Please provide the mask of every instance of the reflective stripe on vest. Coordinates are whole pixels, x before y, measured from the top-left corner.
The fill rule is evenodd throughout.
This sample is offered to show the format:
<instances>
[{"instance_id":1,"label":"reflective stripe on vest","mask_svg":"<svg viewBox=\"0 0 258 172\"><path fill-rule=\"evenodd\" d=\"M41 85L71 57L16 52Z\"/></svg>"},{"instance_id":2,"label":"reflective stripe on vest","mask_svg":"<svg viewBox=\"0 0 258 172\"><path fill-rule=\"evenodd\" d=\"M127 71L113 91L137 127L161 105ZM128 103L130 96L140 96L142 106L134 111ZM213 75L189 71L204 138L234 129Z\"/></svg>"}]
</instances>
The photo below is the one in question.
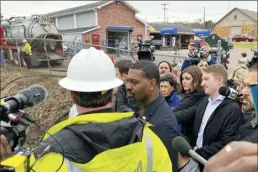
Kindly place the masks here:
<instances>
[{"instance_id":1,"label":"reflective stripe on vest","mask_svg":"<svg viewBox=\"0 0 258 172\"><path fill-rule=\"evenodd\" d=\"M77 166L73 164L73 163L66 159L64 160L66 161L64 161L68 169L67 168L68 172L83 172L83 170Z\"/></svg>"},{"instance_id":2,"label":"reflective stripe on vest","mask_svg":"<svg viewBox=\"0 0 258 172\"><path fill-rule=\"evenodd\" d=\"M153 150L151 138L148 132L146 132L146 143L147 159L147 168L146 172L152 172L153 158Z\"/></svg>"},{"instance_id":3,"label":"reflective stripe on vest","mask_svg":"<svg viewBox=\"0 0 258 172\"><path fill-rule=\"evenodd\" d=\"M153 147L152 143L151 138L148 132L146 130L146 141L145 139L146 144L147 160L147 165L146 172L152 172L153 158ZM69 160L65 159L65 161L64 161L67 167L68 172L83 172L83 170L82 169L71 162ZM137 167L136 172L142 172L142 161L140 161L138 165L138 169Z\"/></svg>"}]
</instances>

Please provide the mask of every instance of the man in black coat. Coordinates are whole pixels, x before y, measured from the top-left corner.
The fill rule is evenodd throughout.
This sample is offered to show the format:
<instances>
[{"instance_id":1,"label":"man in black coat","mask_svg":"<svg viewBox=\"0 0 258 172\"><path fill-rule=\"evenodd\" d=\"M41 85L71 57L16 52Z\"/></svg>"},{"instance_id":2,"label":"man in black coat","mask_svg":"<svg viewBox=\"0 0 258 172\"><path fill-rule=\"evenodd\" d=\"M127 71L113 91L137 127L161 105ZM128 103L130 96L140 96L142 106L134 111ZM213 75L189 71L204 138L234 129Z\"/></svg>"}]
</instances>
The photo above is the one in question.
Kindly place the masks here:
<instances>
[{"instance_id":1,"label":"man in black coat","mask_svg":"<svg viewBox=\"0 0 258 172\"><path fill-rule=\"evenodd\" d=\"M227 97L221 96L219 93L219 88L226 85L228 77L226 69L221 65L212 65L204 69L202 80L202 85L205 92L208 96L204 98L194 106L184 110L176 112L175 113L177 119L179 124L189 124L193 123L192 138L190 138L190 143L194 148L196 152L206 159L208 159L219 151L227 144L235 139L236 133L238 128L244 123L243 114L238 104L233 100Z\"/></svg>"},{"instance_id":2,"label":"man in black coat","mask_svg":"<svg viewBox=\"0 0 258 172\"><path fill-rule=\"evenodd\" d=\"M151 61L140 60L134 63L130 68L127 77L126 82L126 86L128 90L128 96L135 98L135 100L141 104L141 108L139 112L138 111L139 116L147 121L154 126L150 128L159 136L163 143L166 147L170 156L173 166L173 172L177 171L177 153L172 147L172 142L173 138L179 135L178 130L178 126L176 118L163 96L160 95L159 85L160 79L159 71L157 66Z\"/></svg>"},{"instance_id":3,"label":"man in black coat","mask_svg":"<svg viewBox=\"0 0 258 172\"><path fill-rule=\"evenodd\" d=\"M258 143L258 115L256 111L255 113L255 108L258 109L257 105L257 101L253 100L257 98L257 91L255 91L251 92L251 91L254 87L258 87L257 82L258 84L258 76L257 72L258 62L257 58L253 58L251 62L250 61L249 73L248 77L244 82L245 87L242 91L241 93L243 96L242 109L244 113L245 121L243 125L239 127L237 134L236 141L246 141L254 143Z\"/></svg>"}]
</instances>

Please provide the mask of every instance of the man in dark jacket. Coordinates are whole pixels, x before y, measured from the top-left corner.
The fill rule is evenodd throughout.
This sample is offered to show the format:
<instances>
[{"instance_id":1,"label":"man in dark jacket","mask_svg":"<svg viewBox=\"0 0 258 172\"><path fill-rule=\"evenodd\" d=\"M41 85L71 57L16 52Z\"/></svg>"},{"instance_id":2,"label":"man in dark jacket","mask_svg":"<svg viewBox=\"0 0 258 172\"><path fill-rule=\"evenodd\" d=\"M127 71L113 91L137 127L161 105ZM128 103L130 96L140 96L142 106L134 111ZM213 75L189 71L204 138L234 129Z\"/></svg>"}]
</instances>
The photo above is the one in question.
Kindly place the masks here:
<instances>
[{"instance_id":1,"label":"man in dark jacket","mask_svg":"<svg viewBox=\"0 0 258 172\"><path fill-rule=\"evenodd\" d=\"M219 95L219 87L226 85L227 80L228 76L226 69L221 65L212 65L204 69L202 80L202 85L206 94L210 96L204 98L194 106L184 110L176 112L175 114L179 124L184 124L193 123L193 137L190 141L196 152L206 159L208 159L219 151L227 144L235 139L236 134L237 130L244 122L243 118L243 114L238 104L233 100L223 96Z\"/></svg>"},{"instance_id":2,"label":"man in dark jacket","mask_svg":"<svg viewBox=\"0 0 258 172\"><path fill-rule=\"evenodd\" d=\"M196 65L198 64L193 64L193 60L192 60L194 57L194 52L196 49L195 45L191 43L190 43L188 47L189 51L188 56L183 63L181 68L181 72L188 67L192 65ZM209 49L207 45L204 49L204 55L207 60L208 65L211 65L216 64L216 59L209 54Z\"/></svg>"},{"instance_id":3,"label":"man in dark jacket","mask_svg":"<svg viewBox=\"0 0 258 172\"><path fill-rule=\"evenodd\" d=\"M252 87L257 87L258 80L257 69L258 61L254 59L252 59L250 68L249 69L249 73L248 77L244 82L245 87L242 91L241 93L243 96L242 111L243 109L245 120L245 124L239 127L237 134L236 140L239 141L246 141L254 143L258 143L258 117L255 111L255 105L257 109L257 99L255 102L255 95L257 98L257 91L252 93L251 91Z\"/></svg>"},{"instance_id":4,"label":"man in dark jacket","mask_svg":"<svg viewBox=\"0 0 258 172\"><path fill-rule=\"evenodd\" d=\"M138 112L139 116L146 120L153 125L152 129L160 138L166 147L169 153L173 166L173 171L177 171L177 153L172 147L171 142L174 137L178 136L178 125L175 116L171 110L164 97L159 94L160 92L159 87L160 77L158 68L153 62L149 61L142 60L138 61L131 66L128 73L126 85L128 90L128 96L133 97L141 104L141 109L139 113Z\"/></svg>"},{"instance_id":5,"label":"man in dark jacket","mask_svg":"<svg viewBox=\"0 0 258 172\"><path fill-rule=\"evenodd\" d=\"M116 92L115 97L114 110L117 111L124 111L123 107L124 108L130 108L132 111L137 112L139 111L139 106L137 102L131 97L128 97L127 94L127 90L125 84L126 80L126 76L128 75L129 68L133 63L131 60L121 59L114 64L116 69L116 73L117 77L123 81L125 83L119 87L118 88Z\"/></svg>"}]
</instances>

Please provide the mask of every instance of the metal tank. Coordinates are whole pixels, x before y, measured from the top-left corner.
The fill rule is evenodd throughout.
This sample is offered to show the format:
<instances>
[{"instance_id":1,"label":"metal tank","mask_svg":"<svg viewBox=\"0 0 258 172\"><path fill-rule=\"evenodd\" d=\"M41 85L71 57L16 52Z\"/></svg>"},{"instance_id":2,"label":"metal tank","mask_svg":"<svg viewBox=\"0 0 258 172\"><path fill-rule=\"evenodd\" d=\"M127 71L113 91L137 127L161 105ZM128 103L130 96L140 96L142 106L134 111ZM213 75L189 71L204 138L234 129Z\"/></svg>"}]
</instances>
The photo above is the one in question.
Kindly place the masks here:
<instances>
[{"instance_id":1,"label":"metal tank","mask_svg":"<svg viewBox=\"0 0 258 172\"><path fill-rule=\"evenodd\" d=\"M55 25L48 17L40 15L33 15L29 17L12 17L9 19L1 21L1 25L4 29L4 37L6 38L6 42L8 46L16 45L20 45L23 39L26 39L31 46L33 55L32 56L32 62L33 66L39 66L43 63L45 64L47 63L46 59L48 58L51 59L51 63L62 64L64 60L63 55L62 41L61 43L62 38L57 29ZM45 49L45 44L46 42L47 56ZM47 39L61 40L57 41L49 40ZM47 40L41 39L38 38L44 38Z\"/></svg>"}]
</instances>

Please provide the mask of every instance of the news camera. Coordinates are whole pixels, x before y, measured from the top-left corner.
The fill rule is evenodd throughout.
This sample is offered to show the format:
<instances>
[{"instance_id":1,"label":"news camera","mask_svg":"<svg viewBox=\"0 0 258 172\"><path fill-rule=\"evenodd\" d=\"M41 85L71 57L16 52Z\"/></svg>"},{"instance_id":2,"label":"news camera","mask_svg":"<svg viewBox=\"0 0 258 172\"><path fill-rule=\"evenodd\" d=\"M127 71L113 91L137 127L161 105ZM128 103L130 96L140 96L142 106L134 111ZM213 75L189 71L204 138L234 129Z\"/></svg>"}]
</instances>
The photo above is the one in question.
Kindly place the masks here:
<instances>
[{"instance_id":1,"label":"news camera","mask_svg":"<svg viewBox=\"0 0 258 172\"><path fill-rule=\"evenodd\" d=\"M198 52L197 48L193 53L193 55L191 59L191 63L194 65L198 65L200 61L206 58L206 56L204 54L203 48L200 48Z\"/></svg>"},{"instance_id":2,"label":"news camera","mask_svg":"<svg viewBox=\"0 0 258 172\"><path fill-rule=\"evenodd\" d=\"M138 57L138 60L148 60L155 61L154 52L155 52L155 48L153 44L153 39L149 40L139 40L138 42L138 46L139 48L137 53Z\"/></svg>"},{"instance_id":3,"label":"news camera","mask_svg":"<svg viewBox=\"0 0 258 172\"><path fill-rule=\"evenodd\" d=\"M9 158L1 162L0 169L1 172L16 172L18 169L22 171L26 168L25 163L27 159L30 154L28 154L28 150L20 151L22 147L26 141L27 134L27 130L29 127L30 123L36 123L34 119L28 114L22 110L28 107L31 107L41 102L46 99L47 95L47 91L43 87L39 86L33 86L22 90L14 96L12 96L1 98L0 109L0 120L1 124L0 131L0 135L4 135L8 143L11 147L12 152L18 151L19 153L15 153Z\"/></svg>"}]
</instances>

